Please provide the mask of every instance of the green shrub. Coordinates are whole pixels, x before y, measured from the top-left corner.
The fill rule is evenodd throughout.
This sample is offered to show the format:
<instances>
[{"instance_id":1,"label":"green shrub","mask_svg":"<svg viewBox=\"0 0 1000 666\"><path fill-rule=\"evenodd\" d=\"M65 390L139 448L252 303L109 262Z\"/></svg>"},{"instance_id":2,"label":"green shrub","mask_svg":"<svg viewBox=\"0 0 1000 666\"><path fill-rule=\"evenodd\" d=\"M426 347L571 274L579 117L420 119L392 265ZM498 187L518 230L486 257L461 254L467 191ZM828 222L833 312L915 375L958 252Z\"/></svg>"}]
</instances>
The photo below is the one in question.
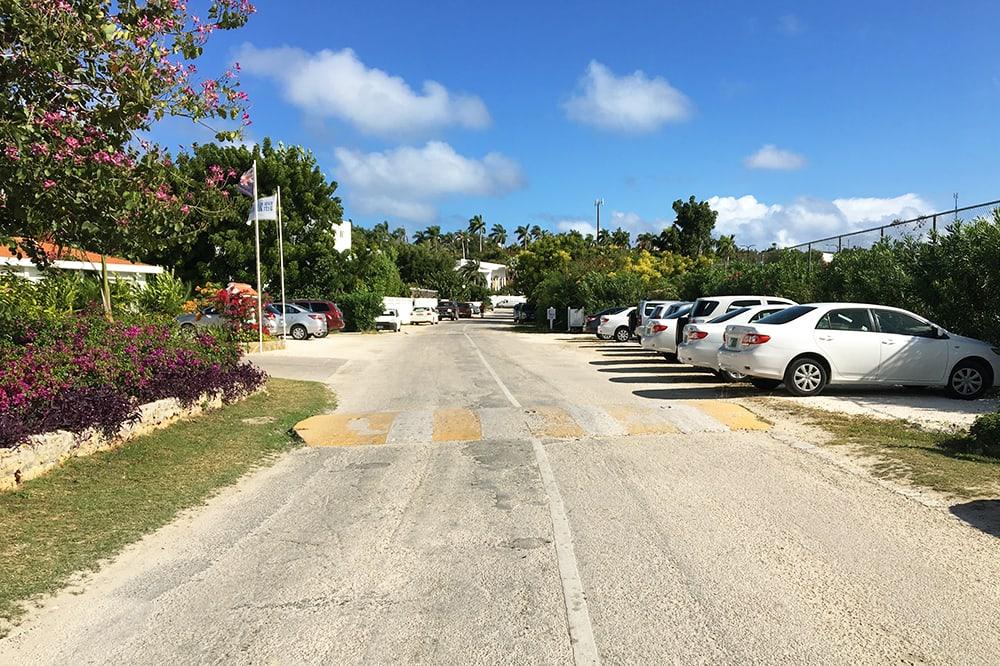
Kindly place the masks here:
<instances>
[{"instance_id":1,"label":"green shrub","mask_svg":"<svg viewBox=\"0 0 1000 666\"><path fill-rule=\"evenodd\" d=\"M349 331L368 331L375 329L375 320L382 312L384 307L383 298L379 293L363 289L341 295L337 301L343 312L345 321L345 328Z\"/></svg>"},{"instance_id":2,"label":"green shrub","mask_svg":"<svg viewBox=\"0 0 1000 666\"><path fill-rule=\"evenodd\" d=\"M149 279L144 289L138 290L135 300L139 308L144 312L150 314L159 314L174 317L181 313L184 304L189 298L191 294L190 287L168 270Z\"/></svg>"},{"instance_id":3,"label":"green shrub","mask_svg":"<svg viewBox=\"0 0 1000 666\"><path fill-rule=\"evenodd\" d=\"M967 436L947 443L946 447L954 451L1000 458L1000 413L990 413L979 416L972 425Z\"/></svg>"}]
</instances>

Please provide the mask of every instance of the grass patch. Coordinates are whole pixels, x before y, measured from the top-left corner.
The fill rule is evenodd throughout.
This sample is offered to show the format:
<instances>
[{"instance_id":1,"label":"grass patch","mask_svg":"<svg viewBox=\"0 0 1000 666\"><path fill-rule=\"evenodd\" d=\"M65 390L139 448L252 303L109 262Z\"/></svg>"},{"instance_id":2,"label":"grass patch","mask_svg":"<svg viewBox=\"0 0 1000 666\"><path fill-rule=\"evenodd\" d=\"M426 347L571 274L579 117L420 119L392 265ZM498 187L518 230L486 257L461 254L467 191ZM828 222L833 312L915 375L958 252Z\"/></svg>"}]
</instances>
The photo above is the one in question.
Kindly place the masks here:
<instances>
[{"instance_id":1,"label":"grass patch","mask_svg":"<svg viewBox=\"0 0 1000 666\"><path fill-rule=\"evenodd\" d=\"M873 473L880 478L911 483L962 498L996 496L1000 491L1000 459L953 450L954 444L961 436L957 434L925 430L901 420L841 414L768 400L769 406L800 418L812 425L820 427L833 436L827 445L846 446L870 460Z\"/></svg>"},{"instance_id":2,"label":"grass patch","mask_svg":"<svg viewBox=\"0 0 1000 666\"><path fill-rule=\"evenodd\" d=\"M95 570L101 560L119 552L125 546L172 520L180 511L199 504L223 486L231 484L252 469L299 445L289 431L296 422L328 409L333 399L326 386L317 383L272 379L267 383L267 392L133 440L118 449L72 460L14 491L0 494L0 636L3 623L15 621L24 611L19 601L61 589L75 572Z\"/></svg>"}]
</instances>

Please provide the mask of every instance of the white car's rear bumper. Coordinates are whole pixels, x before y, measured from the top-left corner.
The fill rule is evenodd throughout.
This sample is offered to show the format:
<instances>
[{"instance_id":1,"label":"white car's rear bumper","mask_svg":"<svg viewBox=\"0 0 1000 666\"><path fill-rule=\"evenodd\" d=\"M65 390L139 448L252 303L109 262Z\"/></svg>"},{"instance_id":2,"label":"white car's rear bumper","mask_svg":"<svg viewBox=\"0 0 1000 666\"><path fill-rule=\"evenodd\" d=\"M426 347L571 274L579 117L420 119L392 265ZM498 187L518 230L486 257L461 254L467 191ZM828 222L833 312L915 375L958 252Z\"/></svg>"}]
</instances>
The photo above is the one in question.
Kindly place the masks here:
<instances>
[{"instance_id":1,"label":"white car's rear bumper","mask_svg":"<svg viewBox=\"0 0 1000 666\"><path fill-rule=\"evenodd\" d=\"M755 377L782 380L787 360L784 353L767 349L765 344L739 350L728 350L722 347L717 353L718 368Z\"/></svg>"},{"instance_id":2,"label":"white car's rear bumper","mask_svg":"<svg viewBox=\"0 0 1000 666\"><path fill-rule=\"evenodd\" d=\"M718 346L715 342L703 345L695 343L683 343L679 346L677 351L678 359L682 362L696 367L705 368L713 370L719 370L718 353Z\"/></svg>"}]
</instances>

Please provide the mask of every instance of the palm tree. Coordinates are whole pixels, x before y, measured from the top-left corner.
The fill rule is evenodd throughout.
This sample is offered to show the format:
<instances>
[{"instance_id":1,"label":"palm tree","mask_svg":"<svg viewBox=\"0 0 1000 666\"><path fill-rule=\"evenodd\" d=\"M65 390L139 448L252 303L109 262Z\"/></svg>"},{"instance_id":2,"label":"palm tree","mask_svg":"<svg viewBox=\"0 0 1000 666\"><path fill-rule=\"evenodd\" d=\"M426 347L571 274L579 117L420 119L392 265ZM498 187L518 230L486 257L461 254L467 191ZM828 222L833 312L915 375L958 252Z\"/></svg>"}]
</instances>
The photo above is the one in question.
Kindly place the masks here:
<instances>
[{"instance_id":1,"label":"palm tree","mask_svg":"<svg viewBox=\"0 0 1000 666\"><path fill-rule=\"evenodd\" d=\"M716 241L716 254L720 257L724 259L727 265L733 259L737 256L738 248L736 244L734 235L722 235Z\"/></svg>"},{"instance_id":2,"label":"palm tree","mask_svg":"<svg viewBox=\"0 0 1000 666\"><path fill-rule=\"evenodd\" d=\"M425 230L417 231L414 235L415 242L428 242L433 245L436 245L440 239L441 235L441 226L433 225L427 227Z\"/></svg>"},{"instance_id":3,"label":"palm tree","mask_svg":"<svg viewBox=\"0 0 1000 666\"><path fill-rule=\"evenodd\" d=\"M481 254L483 250L483 243L485 234L486 224L481 214L477 214L469 220L468 230L470 235L479 235L479 249Z\"/></svg>"},{"instance_id":4,"label":"palm tree","mask_svg":"<svg viewBox=\"0 0 1000 666\"><path fill-rule=\"evenodd\" d=\"M505 245L507 238L507 232L503 225L497 223L492 226L489 236L497 245L501 246Z\"/></svg>"},{"instance_id":5,"label":"palm tree","mask_svg":"<svg viewBox=\"0 0 1000 666\"><path fill-rule=\"evenodd\" d=\"M615 231L611 233L610 238L611 244L620 247L628 247L630 244L630 236L629 232L624 230L619 227Z\"/></svg>"},{"instance_id":6,"label":"palm tree","mask_svg":"<svg viewBox=\"0 0 1000 666\"><path fill-rule=\"evenodd\" d=\"M459 231L454 233L453 237L456 243L460 245L462 252L462 258L463 260L467 258L466 245L466 241L467 237L464 232Z\"/></svg>"},{"instance_id":7,"label":"palm tree","mask_svg":"<svg viewBox=\"0 0 1000 666\"><path fill-rule=\"evenodd\" d=\"M527 248L528 242L530 235L531 229L526 225L521 225L516 228L515 234L518 241L522 246L523 248Z\"/></svg>"},{"instance_id":8,"label":"palm tree","mask_svg":"<svg viewBox=\"0 0 1000 666\"><path fill-rule=\"evenodd\" d=\"M533 240L538 240L543 236L543 232L540 226L534 225L531 229L530 233Z\"/></svg>"},{"instance_id":9,"label":"palm tree","mask_svg":"<svg viewBox=\"0 0 1000 666\"><path fill-rule=\"evenodd\" d=\"M655 247L656 237L653 233L645 232L637 235L636 240L636 247L637 249L650 251Z\"/></svg>"}]
</instances>

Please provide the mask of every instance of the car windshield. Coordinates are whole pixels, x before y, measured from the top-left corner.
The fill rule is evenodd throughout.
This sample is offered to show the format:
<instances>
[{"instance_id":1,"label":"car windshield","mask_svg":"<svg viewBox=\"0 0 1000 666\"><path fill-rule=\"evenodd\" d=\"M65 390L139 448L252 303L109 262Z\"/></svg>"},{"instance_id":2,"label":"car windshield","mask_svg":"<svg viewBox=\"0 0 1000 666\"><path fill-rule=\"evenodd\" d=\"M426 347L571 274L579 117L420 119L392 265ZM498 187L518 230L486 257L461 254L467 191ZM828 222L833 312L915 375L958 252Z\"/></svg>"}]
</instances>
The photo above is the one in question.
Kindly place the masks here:
<instances>
[{"instance_id":1,"label":"car windshield","mask_svg":"<svg viewBox=\"0 0 1000 666\"><path fill-rule=\"evenodd\" d=\"M674 312L665 317L665 319L677 319L685 315L689 314L692 308L692 304L687 304L679 308Z\"/></svg>"},{"instance_id":2,"label":"car windshield","mask_svg":"<svg viewBox=\"0 0 1000 666\"><path fill-rule=\"evenodd\" d=\"M383 311L382 316L395 316L395 311L391 310L387 310Z\"/></svg>"},{"instance_id":3,"label":"car windshield","mask_svg":"<svg viewBox=\"0 0 1000 666\"><path fill-rule=\"evenodd\" d=\"M782 324L790 322L817 308L810 306L797 305L799 306L793 306L758 320L756 323L765 324Z\"/></svg>"},{"instance_id":4,"label":"car windshield","mask_svg":"<svg viewBox=\"0 0 1000 666\"><path fill-rule=\"evenodd\" d=\"M708 323L721 323L732 319L741 314L746 312L751 308L747 307L743 307L735 310L732 310L724 314L709 321Z\"/></svg>"}]
</instances>

